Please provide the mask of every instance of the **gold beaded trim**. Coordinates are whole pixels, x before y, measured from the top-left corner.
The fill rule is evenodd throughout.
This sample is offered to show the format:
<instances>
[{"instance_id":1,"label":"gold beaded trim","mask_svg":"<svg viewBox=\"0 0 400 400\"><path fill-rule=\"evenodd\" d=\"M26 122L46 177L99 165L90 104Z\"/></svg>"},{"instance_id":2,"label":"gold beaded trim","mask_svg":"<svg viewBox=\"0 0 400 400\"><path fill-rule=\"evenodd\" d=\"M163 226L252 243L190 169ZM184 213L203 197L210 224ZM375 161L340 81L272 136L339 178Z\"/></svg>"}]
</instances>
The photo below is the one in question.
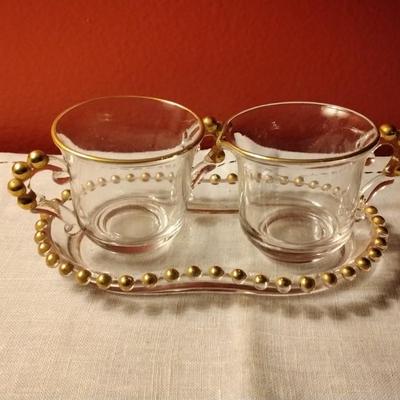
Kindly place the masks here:
<instances>
[{"instance_id":1,"label":"gold beaded trim","mask_svg":"<svg viewBox=\"0 0 400 400\"><path fill-rule=\"evenodd\" d=\"M38 245L38 253L45 258L46 265L51 268L57 268L62 276L73 275L76 283L82 286L91 285L103 290L112 292L138 294L153 293L166 293L174 291L239 291L247 293L266 294L303 294L315 292L334 287L341 281L352 281L359 274L370 271L375 263L380 259L387 247L388 231L384 219L378 212L376 207L367 205L362 212L370 222L372 235L369 243L365 250L351 261L325 272L289 278L285 276L269 277L262 273L247 272L241 268L227 270L220 266L216 265L204 268L194 265L183 268L171 266L160 272L147 272L138 277L131 274L124 274L120 276L114 276L108 272L98 272L74 263L63 257L52 242L50 227L54 217L42 214L35 225L36 232L33 238ZM67 201L64 190L63 202Z\"/></svg>"}]
</instances>

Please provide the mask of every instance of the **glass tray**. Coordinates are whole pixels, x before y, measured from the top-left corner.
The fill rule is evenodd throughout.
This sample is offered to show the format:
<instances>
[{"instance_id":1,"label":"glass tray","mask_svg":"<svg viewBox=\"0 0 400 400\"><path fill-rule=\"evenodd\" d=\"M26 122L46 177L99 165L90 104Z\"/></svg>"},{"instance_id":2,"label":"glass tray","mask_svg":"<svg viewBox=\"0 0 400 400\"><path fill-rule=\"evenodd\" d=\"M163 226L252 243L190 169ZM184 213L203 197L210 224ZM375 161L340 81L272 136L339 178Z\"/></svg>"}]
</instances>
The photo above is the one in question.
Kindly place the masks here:
<instances>
[{"instance_id":1,"label":"glass tray","mask_svg":"<svg viewBox=\"0 0 400 400\"><path fill-rule=\"evenodd\" d=\"M95 286L112 293L145 295L204 292L246 293L257 295L296 295L314 293L333 288L342 282L352 280L373 268L385 249L388 234L383 217L379 216L376 208L372 206L365 207L359 220L354 225L351 238L342 249L318 261L311 263L286 263L270 259L253 245L242 231L237 213L238 186L236 180L228 179L229 174L236 174L236 164L229 157L226 162L204 177L201 183L195 188L189 201L185 224L176 238L167 245L151 252L136 254L113 253L96 245L81 231L73 235L66 233L64 223L50 215L42 215L36 226L35 239L39 247L39 254L44 256L49 267L57 267L62 275L73 275L78 284Z\"/></svg>"}]
</instances>

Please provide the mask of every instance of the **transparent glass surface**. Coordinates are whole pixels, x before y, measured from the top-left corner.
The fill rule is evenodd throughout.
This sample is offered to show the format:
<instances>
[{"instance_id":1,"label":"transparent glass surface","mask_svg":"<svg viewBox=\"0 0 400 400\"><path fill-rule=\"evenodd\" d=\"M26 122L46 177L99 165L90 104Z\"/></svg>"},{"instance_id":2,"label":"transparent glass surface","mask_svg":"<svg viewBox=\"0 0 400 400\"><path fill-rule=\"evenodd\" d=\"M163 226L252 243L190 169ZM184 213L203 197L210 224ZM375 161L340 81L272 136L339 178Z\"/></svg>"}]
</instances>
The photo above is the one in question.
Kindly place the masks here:
<instances>
[{"instance_id":1,"label":"transparent glass surface","mask_svg":"<svg viewBox=\"0 0 400 400\"><path fill-rule=\"evenodd\" d=\"M240 221L243 229L250 240L270 256L280 260L295 262L307 262L314 261L341 248L349 239L360 200L360 187L362 174L366 159L379 140L379 135L374 125L360 114L335 106L312 103L282 103L257 107L243 112L229 120L225 126L222 143L234 152L238 162L240 190Z\"/></svg>"},{"instance_id":2,"label":"transparent glass surface","mask_svg":"<svg viewBox=\"0 0 400 400\"><path fill-rule=\"evenodd\" d=\"M158 247L167 242L177 233L182 225L187 201L190 193L191 173L193 158L203 134L201 122L198 117L188 110L174 103L157 99L127 96L97 99L73 107L58 117L53 125L53 139L60 148L65 159L70 177L73 205L80 228L96 243L111 250L126 252L139 252Z\"/></svg>"}]
</instances>

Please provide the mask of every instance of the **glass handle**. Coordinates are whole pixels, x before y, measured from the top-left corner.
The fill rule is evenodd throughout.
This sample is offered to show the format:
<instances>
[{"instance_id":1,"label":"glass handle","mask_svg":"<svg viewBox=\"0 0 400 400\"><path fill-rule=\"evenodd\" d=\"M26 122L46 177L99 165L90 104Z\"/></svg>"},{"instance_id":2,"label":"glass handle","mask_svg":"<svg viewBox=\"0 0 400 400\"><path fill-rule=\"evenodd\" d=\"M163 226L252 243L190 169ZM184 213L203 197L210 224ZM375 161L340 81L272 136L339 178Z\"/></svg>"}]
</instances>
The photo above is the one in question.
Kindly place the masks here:
<instances>
[{"instance_id":1,"label":"glass handle","mask_svg":"<svg viewBox=\"0 0 400 400\"><path fill-rule=\"evenodd\" d=\"M381 171L374 171L379 174L373 178L364 185L361 190L361 199L363 203L368 203L376 194L379 191L385 187L393 183L396 176L400 176L400 130L389 124L384 124L379 127L380 135L380 141L378 146L375 151L383 146L387 147L390 146L393 152L389 161ZM371 163L371 158L367 160Z\"/></svg>"},{"instance_id":2,"label":"glass handle","mask_svg":"<svg viewBox=\"0 0 400 400\"><path fill-rule=\"evenodd\" d=\"M38 150L34 150L28 154L27 161L20 161L13 164L12 169L13 178L8 183L7 189L12 196L17 197L17 204L22 208L30 211L34 213L46 213L57 217L66 223L66 228L69 232L73 231L75 225L77 228L75 213L63 204L72 197L69 189L62 190L61 199L47 199L45 195L41 194L34 190L31 185L33 177L40 172L46 171L52 171L52 178L55 183L62 185L70 181L70 177L68 173L66 164L63 160L53 156L49 156L42 151Z\"/></svg>"},{"instance_id":3,"label":"glass handle","mask_svg":"<svg viewBox=\"0 0 400 400\"><path fill-rule=\"evenodd\" d=\"M200 182L204 175L210 172L215 169L217 165L223 162L225 158L225 153L222 148L218 144L218 140L222 132L222 124L212 117L206 116L208 117L204 117L202 121L204 126L207 133L204 137L212 137L214 142L212 146L209 151L204 158L204 159L194 166L192 172L192 188Z\"/></svg>"}]
</instances>

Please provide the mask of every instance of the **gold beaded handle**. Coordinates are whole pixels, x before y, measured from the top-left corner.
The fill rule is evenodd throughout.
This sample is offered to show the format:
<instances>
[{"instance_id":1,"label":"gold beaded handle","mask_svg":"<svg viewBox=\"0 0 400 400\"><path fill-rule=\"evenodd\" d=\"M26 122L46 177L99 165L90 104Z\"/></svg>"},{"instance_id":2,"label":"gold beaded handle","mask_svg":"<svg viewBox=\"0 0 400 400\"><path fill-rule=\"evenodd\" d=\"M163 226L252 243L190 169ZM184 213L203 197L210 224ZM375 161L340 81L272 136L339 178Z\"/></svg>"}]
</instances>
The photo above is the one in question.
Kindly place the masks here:
<instances>
[{"instance_id":1,"label":"gold beaded handle","mask_svg":"<svg viewBox=\"0 0 400 400\"><path fill-rule=\"evenodd\" d=\"M67 171L61 160L57 159L51 160L62 164L62 168L56 165L50 164L50 158L47 154L40 150L34 150L28 154L26 161L19 161L14 163L11 170L13 177L8 183L7 188L9 193L13 196L17 198L17 203L21 208L35 212L45 211L55 215L60 216L58 208L48 201L44 201L42 205L47 206L44 210L38 209L37 193L30 188L30 179L37 173L45 170L49 170L58 173ZM59 184L64 184L70 179L67 177L55 178L53 175L53 180ZM62 193L63 201L68 200L70 196L70 191L65 189ZM58 201L56 202L61 204L63 203ZM46 209L50 206L50 210Z\"/></svg>"},{"instance_id":2,"label":"gold beaded handle","mask_svg":"<svg viewBox=\"0 0 400 400\"><path fill-rule=\"evenodd\" d=\"M384 169L383 172L384 175L390 177L400 176L400 130L392 125L388 124L382 124L379 129L381 137L380 145L384 145L388 144L392 146L393 150L392 156L390 160Z\"/></svg>"},{"instance_id":3,"label":"gold beaded handle","mask_svg":"<svg viewBox=\"0 0 400 400\"><path fill-rule=\"evenodd\" d=\"M380 137L380 141L375 151L381 147L389 145L392 147L393 152L389 161L383 169L382 171L375 171L378 175L376 176L364 185L361 190L361 200L363 204L369 203L372 198L383 188L393 183L396 176L400 176L400 130L389 124L383 124L379 127ZM367 160L371 162L371 159Z\"/></svg>"}]
</instances>

